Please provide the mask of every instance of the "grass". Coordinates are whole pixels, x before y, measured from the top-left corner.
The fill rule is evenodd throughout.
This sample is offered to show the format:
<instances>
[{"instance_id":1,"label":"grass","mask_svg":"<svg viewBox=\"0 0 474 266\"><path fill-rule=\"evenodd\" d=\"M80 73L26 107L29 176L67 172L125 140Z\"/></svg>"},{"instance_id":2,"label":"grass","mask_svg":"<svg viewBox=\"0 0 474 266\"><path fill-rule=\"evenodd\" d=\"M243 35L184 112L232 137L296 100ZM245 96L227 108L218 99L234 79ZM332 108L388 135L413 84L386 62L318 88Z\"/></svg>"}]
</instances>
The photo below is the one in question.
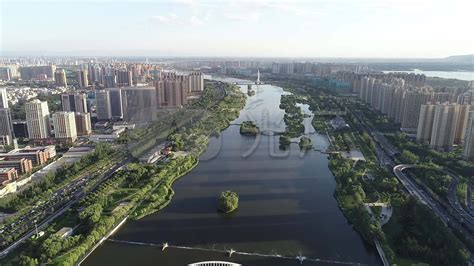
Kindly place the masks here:
<instances>
[{"instance_id":1,"label":"grass","mask_svg":"<svg viewBox=\"0 0 474 266\"><path fill-rule=\"evenodd\" d=\"M420 262L414 260L397 257L392 261L392 265L403 266L429 266L429 264L421 262Z\"/></svg>"},{"instance_id":2,"label":"grass","mask_svg":"<svg viewBox=\"0 0 474 266\"><path fill-rule=\"evenodd\" d=\"M374 214L375 217L379 217L382 211L382 207L380 206L372 206L371 209Z\"/></svg>"}]
</instances>

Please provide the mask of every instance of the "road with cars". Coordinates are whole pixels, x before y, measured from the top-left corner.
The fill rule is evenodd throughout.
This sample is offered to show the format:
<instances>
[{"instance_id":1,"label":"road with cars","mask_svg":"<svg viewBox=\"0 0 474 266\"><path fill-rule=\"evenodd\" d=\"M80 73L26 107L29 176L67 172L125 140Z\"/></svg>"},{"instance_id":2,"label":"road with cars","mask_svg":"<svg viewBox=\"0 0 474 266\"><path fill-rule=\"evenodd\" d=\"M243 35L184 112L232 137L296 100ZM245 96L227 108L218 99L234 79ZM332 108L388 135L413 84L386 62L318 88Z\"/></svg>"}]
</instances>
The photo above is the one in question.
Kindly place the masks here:
<instances>
[{"instance_id":1,"label":"road with cars","mask_svg":"<svg viewBox=\"0 0 474 266\"><path fill-rule=\"evenodd\" d=\"M395 175L408 193L417 198L424 204L428 206L440 219L443 223L463 232L464 236L474 242L474 222L473 217L460 206L457 200L457 196L455 194L457 183L452 184L448 198L448 200L451 206L444 205L434 199L407 174L402 171L414 167L413 165L397 164L395 156L399 151L387 140L383 134L373 128L366 120L365 115L361 112L347 107L347 111L353 115L364 129L368 132L370 136L377 144L376 150L377 156L381 164L392 168ZM471 254L471 261L474 261L474 258Z\"/></svg>"},{"instance_id":2,"label":"road with cars","mask_svg":"<svg viewBox=\"0 0 474 266\"><path fill-rule=\"evenodd\" d=\"M23 230L20 232L25 232L21 237L0 252L0 258L4 257L14 250L19 245L45 227L56 218L71 208L72 204L79 202L85 195L85 189L90 186L89 191L93 190L114 173L130 162L130 159L124 159L119 163L112 166L104 173L100 179L97 179L94 174L87 174L69 183L55 192L50 199L42 202L38 202L30 211L15 219L15 221L0 228L0 240L4 243L4 236L14 234L16 234L18 230Z\"/></svg>"}]
</instances>

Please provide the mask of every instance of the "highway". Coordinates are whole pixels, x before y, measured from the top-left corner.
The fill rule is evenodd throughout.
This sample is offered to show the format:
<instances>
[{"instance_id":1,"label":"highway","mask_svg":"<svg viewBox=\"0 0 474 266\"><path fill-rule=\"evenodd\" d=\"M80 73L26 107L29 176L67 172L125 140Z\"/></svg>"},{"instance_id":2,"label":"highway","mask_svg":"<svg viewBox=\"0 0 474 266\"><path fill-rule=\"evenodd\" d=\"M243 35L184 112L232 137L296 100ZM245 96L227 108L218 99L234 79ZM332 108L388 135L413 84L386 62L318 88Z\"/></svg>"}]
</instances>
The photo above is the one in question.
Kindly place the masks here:
<instances>
[{"instance_id":1,"label":"highway","mask_svg":"<svg viewBox=\"0 0 474 266\"><path fill-rule=\"evenodd\" d=\"M430 207L434 212L441 220L446 226L450 220L449 215L444 209L423 190L403 172L405 169L414 168L414 165L409 165L401 164L397 165L393 168L393 172L408 192L410 194L416 197L424 204Z\"/></svg>"},{"instance_id":2,"label":"highway","mask_svg":"<svg viewBox=\"0 0 474 266\"><path fill-rule=\"evenodd\" d=\"M456 192L457 190L457 186L459 182L459 178L455 175L447 171L442 171L446 174L451 176L452 180L452 181L449 187L447 198L450 205L454 210L456 215L458 216L458 219L462 220L464 224L470 228L471 232L474 232L474 218L472 214L464 209L459 202Z\"/></svg>"},{"instance_id":3,"label":"highway","mask_svg":"<svg viewBox=\"0 0 474 266\"><path fill-rule=\"evenodd\" d=\"M381 165L385 165L391 167L395 175L409 194L419 199L423 204L427 205L444 224L448 226L448 224L454 228L462 232L468 238L472 241L474 241L474 228L473 217L462 208L457 201L457 198L455 194L455 187L458 184L456 183L450 185L455 186L450 189L449 203L453 205L452 207L443 205L434 199L422 188L417 185L408 175L403 172L406 169L414 167L414 165L409 165L403 164L397 165L395 157L399 152L385 137L383 134L374 129L366 122L366 118L361 112L352 110L350 108L346 108L357 120L364 129L368 132L371 137L378 145L376 145L376 153ZM471 255L471 261L474 259ZM350 106L349 102L346 106ZM457 176L453 178L457 180Z\"/></svg>"},{"instance_id":4,"label":"highway","mask_svg":"<svg viewBox=\"0 0 474 266\"><path fill-rule=\"evenodd\" d=\"M76 179L60 189L56 191L50 199L44 202L40 202L29 212L17 218L13 223L1 228L1 235L14 233L21 228L28 227L28 231L25 233L18 239L0 252L0 259L7 255L20 245L23 242L36 233L35 222L37 223L37 230L39 231L47 226L52 221L69 209L73 204L78 202L85 196L84 189L91 184L90 191L94 190L98 186L107 179L114 173L130 162L130 159L126 159L121 162L109 168L100 179L95 180L94 175L89 175Z\"/></svg>"}]
</instances>

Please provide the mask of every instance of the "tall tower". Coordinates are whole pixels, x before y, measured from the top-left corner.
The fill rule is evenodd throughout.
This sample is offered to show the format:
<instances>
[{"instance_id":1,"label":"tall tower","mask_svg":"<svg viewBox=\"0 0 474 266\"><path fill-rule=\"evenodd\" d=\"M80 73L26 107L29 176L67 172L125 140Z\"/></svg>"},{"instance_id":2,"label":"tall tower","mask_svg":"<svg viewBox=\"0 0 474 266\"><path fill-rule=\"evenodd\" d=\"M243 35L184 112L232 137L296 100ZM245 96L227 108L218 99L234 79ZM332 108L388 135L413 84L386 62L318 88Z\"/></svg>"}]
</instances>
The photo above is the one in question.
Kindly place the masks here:
<instances>
[{"instance_id":1,"label":"tall tower","mask_svg":"<svg viewBox=\"0 0 474 266\"><path fill-rule=\"evenodd\" d=\"M442 150L447 150L451 149L454 142L456 128L456 124L458 119L459 111L459 105L455 104L446 104L442 104L436 105L434 112L433 125L432 133L431 137L430 146L435 149Z\"/></svg>"},{"instance_id":2,"label":"tall tower","mask_svg":"<svg viewBox=\"0 0 474 266\"><path fill-rule=\"evenodd\" d=\"M462 144L464 140L465 136L466 128L468 123L469 113L470 111L474 111L474 106L472 105L471 105L464 104L459 106L459 112L458 119L456 124L456 128L455 135L454 143L458 144Z\"/></svg>"},{"instance_id":3,"label":"tall tower","mask_svg":"<svg viewBox=\"0 0 474 266\"><path fill-rule=\"evenodd\" d=\"M85 88L89 86L88 79L88 74L87 70L78 70L76 74L77 82L79 87L81 88Z\"/></svg>"},{"instance_id":4,"label":"tall tower","mask_svg":"<svg viewBox=\"0 0 474 266\"><path fill-rule=\"evenodd\" d=\"M419 119L417 131L417 141L424 143L428 143L430 141L433 127L433 123L434 117L435 112L434 112L436 105L432 104L425 104L421 106Z\"/></svg>"},{"instance_id":5,"label":"tall tower","mask_svg":"<svg viewBox=\"0 0 474 266\"><path fill-rule=\"evenodd\" d=\"M111 118L111 111L110 96L109 91L105 90L100 90L102 91L96 91L95 93L96 103L97 119L100 120L110 120Z\"/></svg>"},{"instance_id":6,"label":"tall tower","mask_svg":"<svg viewBox=\"0 0 474 266\"><path fill-rule=\"evenodd\" d=\"M57 112L53 114L53 124L54 128L55 138L67 140L71 142L75 142L77 138L76 124L75 120L75 116L74 112Z\"/></svg>"},{"instance_id":7,"label":"tall tower","mask_svg":"<svg viewBox=\"0 0 474 266\"><path fill-rule=\"evenodd\" d=\"M418 127L418 123L421 105L431 101L433 96L433 93L429 91L416 90L412 91L408 91L405 96L404 101L403 111L402 126L400 127L407 129L415 129Z\"/></svg>"},{"instance_id":8,"label":"tall tower","mask_svg":"<svg viewBox=\"0 0 474 266\"><path fill-rule=\"evenodd\" d=\"M257 78L256 83L257 85L261 84L260 77L260 73L258 68L257 73Z\"/></svg>"},{"instance_id":9,"label":"tall tower","mask_svg":"<svg viewBox=\"0 0 474 266\"><path fill-rule=\"evenodd\" d=\"M62 107L63 111L68 111L75 112L86 113L88 112L87 105L87 98L85 93L70 93L68 94L62 94L61 97L62 103Z\"/></svg>"},{"instance_id":10,"label":"tall tower","mask_svg":"<svg viewBox=\"0 0 474 266\"><path fill-rule=\"evenodd\" d=\"M41 101L36 99L32 101L25 104L25 109L28 133L30 139L43 139L48 138L50 134L49 125L49 112L48 105L46 101Z\"/></svg>"},{"instance_id":11,"label":"tall tower","mask_svg":"<svg viewBox=\"0 0 474 266\"><path fill-rule=\"evenodd\" d=\"M464 146L464 150L463 155L465 160L472 161L474 161L474 111L470 111L472 112L469 112L469 116L465 133Z\"/></svg>"},{"instance_id":12,"label":"tall tower","mask_svg":"<svg viewBox=\"0 0 474 266\"><path fill-rule=\"evenodd\" d=\"M91 134L91 124L90 113L76 113L75 116L75 121L77 134L78 136L87 135Z\"/></svg>"},{"instance_id":13,"label":"tall tower","mask_svg":"<svg viewBox=\"0 0 474 266\"><path fill-rule=\"evenodd\" d=\"M10 109L6 108L0 108L0 139L3 139L7 141L2 141L6 144L11 146L13 138L14 137L12 120L11 115Z\"/></svg>"},{"instance_id":14,"label":"tall tower","mask_svg":"<svg viewBox=\"0 0 474 266\"><path fill-rule=\"evenodd\" d=\"M0 108L8 108L8 102L6 90L5 88L0 88Z\"/></svg>"},{"instance_id":15,"label":"tall tower","mask_svg":"<svg viewBox=\"0 0 474 266\"><path fill-rule=\"evenodd\" d=\"M63 69L59 69L54 72L55 81L57 86L66 87L67 87L67 83L65 70Z\"/></svg>"}]
</instances>

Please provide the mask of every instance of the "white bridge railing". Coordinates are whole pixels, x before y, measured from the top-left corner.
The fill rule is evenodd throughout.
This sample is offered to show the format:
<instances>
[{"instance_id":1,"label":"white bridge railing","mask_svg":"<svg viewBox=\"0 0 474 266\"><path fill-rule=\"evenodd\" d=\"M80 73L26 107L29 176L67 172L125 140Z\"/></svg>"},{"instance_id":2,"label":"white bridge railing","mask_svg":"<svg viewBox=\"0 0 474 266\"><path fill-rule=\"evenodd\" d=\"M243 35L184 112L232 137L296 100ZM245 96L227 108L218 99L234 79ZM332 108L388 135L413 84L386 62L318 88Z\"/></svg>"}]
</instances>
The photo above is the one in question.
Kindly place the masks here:
<instances>
[{"instance_id":1,"label":"white bridge railing","mask_svg":"<svg viewBox=\"0 0 474 266\"><path fill-rule=\"evenodd\" d=\"M230 262L218 261L207 261L203 262L199 262L191 264L188 264L188 266L241 266L241 264L234 263Z\"/></svg>"}]
</instances>

